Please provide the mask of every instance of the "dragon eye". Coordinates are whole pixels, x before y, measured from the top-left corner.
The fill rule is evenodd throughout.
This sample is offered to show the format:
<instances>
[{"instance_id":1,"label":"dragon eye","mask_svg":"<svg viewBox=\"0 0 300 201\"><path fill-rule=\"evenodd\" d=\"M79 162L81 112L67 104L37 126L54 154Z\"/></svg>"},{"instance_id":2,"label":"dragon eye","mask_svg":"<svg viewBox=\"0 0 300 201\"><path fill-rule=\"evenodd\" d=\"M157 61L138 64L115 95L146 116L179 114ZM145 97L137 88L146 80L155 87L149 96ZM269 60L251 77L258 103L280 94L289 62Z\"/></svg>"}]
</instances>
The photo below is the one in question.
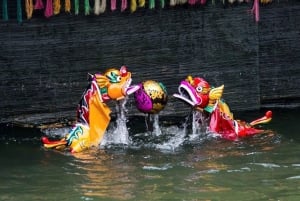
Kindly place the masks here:
<instances>
[{"instance_id":1,"label":"dragon eye","mask_svg":"<svg viewBox=\"0 0 300 201\"><path fill-rule=\"evenodd\" d=\"M120 77L122 76L117 76L116 78L117 82L120 82L122 78Z\"/></svg>"},{"instance_id":2,"label":"dragon eye","mask_svg":"<svg viewBox=\"0 0 300 201\"><path fill-rule=\"evenodd\" d=\"M202 92L203 88L201 86L197 86L196 89L197 92Z\"/></svg>"}]
</instances>

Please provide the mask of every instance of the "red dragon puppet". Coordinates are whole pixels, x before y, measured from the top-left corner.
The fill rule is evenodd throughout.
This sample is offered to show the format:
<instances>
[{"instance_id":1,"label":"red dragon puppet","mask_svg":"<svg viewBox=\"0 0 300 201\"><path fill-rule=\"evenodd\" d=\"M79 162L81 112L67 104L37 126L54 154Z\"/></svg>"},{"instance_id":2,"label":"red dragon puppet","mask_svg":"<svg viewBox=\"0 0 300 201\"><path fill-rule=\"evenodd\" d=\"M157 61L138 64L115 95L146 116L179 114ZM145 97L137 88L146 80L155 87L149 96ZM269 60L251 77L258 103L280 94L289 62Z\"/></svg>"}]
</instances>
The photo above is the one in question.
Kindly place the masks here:
<instances>
[{"instance_id":1,"label":"red dragon puppet","mask_svg":"<svg viewBox=\"0 0 300 201\"><path fill-rule=\"evenodd\" d=\"M224 85L215 88L211 87L207 81L200 77L196 77L188 76L185 80L181 81L178 90L179 94L174 94L173 96L187 103L193 107L193 109L204 113L208 114L208 127L209 131L218 134L223 138L231 140L236 140L239 138L253 135L262 133L264 130L259 129L254 127L256 125L270 122L272 118L272 112L268 110L264 116L249 123L242 121L234 119L232 114L227 104L221 99L224 89Z\"/></svg>"},{"instance_id":2,"label":"red dragon puppet","mask_svg":"<svg viewBox=\"0 0 300 201\"><path fill-rule=\"evenodd\" d=\"M73 153L80 152L93 146L98 146L101 142L108 126L110 122L110 115L111 111L106 103L110 100L121 100L138 90L140 86L134 85L131 86L131 74L124 65L118 70L114 68L109 69L103 74L99 74L89 75L89 84L87 88L84 92L77 107L77 122L66 136L60 140L50 140L46 137L42 137L42 142L45 148L50 148L63 150L68 149Z\"/></svg>"}]
</instances>

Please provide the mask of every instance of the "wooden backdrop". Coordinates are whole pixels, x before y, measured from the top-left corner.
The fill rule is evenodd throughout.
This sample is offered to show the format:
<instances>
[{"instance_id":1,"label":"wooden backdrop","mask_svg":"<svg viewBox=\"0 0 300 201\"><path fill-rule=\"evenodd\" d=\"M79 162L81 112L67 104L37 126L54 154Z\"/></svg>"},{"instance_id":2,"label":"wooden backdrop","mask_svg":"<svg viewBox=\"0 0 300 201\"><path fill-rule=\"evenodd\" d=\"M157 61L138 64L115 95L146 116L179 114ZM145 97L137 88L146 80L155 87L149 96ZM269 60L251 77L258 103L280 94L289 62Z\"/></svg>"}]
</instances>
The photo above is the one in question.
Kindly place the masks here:
<instances>
[{"instance_id":1,"label":"wooden backdrop","mask_svg":"<svg viewBox=\"0 0 300 201\"><path fill-rule=\"evenodd\" d=\"M62 14L47 19L39 13L34 13L33 18L19 23L13 17L6 21L0 20L0 112L1 122L9 121L16 118L20 120L35 121L42 119L57 118L75 118L75 110L82 93L86 86L87 73L103 72L107 67L119 67L126 64L133 73L133 82L137 83L149 79L157 80L165 84L169 93L169 101L162 115L178 115L186 112L188 108L171 95L176 92L179 82L188 75L205 77L211 85L218 86L225 83L224 98L228 103L233 111L248 110L253 110L268 106L300 106L300 1L277 1L269 5L261 6L260 13L260 22L256 23L250 11L251 3L224 7L221 3L212 6L210 2L204 7L177 6L172 8L168 7L164 9L139 9L134 13L117 11L113 12L108 11L98 16L89 16L69 14ZM127 105L130 114L140 114L136 110L131 96Z\"/></svg>"}]
</instances>

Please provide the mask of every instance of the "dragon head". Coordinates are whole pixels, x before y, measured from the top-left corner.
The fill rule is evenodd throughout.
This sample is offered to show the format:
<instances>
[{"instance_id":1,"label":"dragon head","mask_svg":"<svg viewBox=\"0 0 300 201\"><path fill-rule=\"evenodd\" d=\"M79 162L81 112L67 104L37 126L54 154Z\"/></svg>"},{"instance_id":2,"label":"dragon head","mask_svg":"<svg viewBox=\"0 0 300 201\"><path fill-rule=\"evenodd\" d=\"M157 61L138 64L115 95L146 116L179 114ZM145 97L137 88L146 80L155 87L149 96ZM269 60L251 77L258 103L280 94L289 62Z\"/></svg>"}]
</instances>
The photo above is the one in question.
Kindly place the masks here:
<instances>
[{"instance_id":1,"label":"dragon head","mask_svg":"<svg viewBox=\"0 0 300 201\"><path fill-rule=\"evenodd\" d=\"M187 78L186 79L181 81L179 86L178 89L178 94L174 94L173 96L182 100L197 109L203 110L204 108L209 107L214 105L216 101L220 99L222 95L224 87L224 85L221 86L216 88L211 88L208 82L202 78L198 77L187 76Z\"/></svg>"},{"instance_id":2,"label":"dragon head","mask_svg":"<svg viewBox=\"0 0 300 201\"><path fill-rule=\"evenodd\" d=\"M119 100L123 99L127 95L129 95L133 93L140 88L139 87L138 85L131 86L132 79L131 76L131 72L128 71L126 66L122 66L119 70L115 68L111 68L105 71L103 75L98 73L94 75L94 79L96 80L97 84L99 87L103 102L111 99L114 100Z\"/></svg>"}]
</instances>

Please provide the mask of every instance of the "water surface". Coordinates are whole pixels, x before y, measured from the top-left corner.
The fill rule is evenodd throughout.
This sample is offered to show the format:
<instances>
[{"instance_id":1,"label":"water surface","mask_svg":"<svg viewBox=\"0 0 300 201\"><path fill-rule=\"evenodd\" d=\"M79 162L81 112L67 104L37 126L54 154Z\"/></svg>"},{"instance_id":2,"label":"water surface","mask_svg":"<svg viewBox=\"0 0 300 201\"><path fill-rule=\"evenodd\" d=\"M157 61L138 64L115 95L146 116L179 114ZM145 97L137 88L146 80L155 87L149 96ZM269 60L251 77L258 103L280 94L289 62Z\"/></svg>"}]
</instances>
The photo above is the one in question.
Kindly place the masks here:
<instances>
[{"instance_id":1,"label":"water surface","mask_svg":"<svg viewBox=\"0 0 300 201\"><path fill-rule=\"evenodd\" d=\"M1 127L0 154L1 161L0 172L0 200L106 200L179 200L183 201L208 200L241 200L296 201L300 200L300 131L298 124L300 117L299 109L274 111L273 121L268 125L264 126L268 131L262 135L252 137L235 142L231 142L213 137L200 136L191 142L183 134L181 123L185 121L177 117L160 119L162 135L156 137L153 133L145 132L144 118L131 118L127 124L129 129L130 145L106 146L102 149L93 149L80 154L72 155L66 152L47 150L41 147L40 138L43 133L34 129L22 129L14 127ZM258 111L238 114L242 119L249 120L262 114Z\"/></svg>"}]
</instances>

